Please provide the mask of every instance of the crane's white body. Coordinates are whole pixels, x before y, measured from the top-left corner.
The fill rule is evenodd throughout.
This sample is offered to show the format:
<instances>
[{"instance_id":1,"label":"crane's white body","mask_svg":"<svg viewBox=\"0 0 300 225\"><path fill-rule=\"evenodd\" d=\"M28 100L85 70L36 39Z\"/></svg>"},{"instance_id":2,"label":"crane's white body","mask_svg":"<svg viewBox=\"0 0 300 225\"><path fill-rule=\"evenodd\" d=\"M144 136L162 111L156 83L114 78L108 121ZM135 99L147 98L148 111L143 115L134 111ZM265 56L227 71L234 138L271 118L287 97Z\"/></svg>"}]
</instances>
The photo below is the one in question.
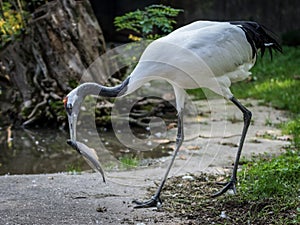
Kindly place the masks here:
<instances>
[{"instance_id":1,"label":"crane's white body","mask_svg":"<svg viewBox=\"0 0 300 225\"><path fill-rule=\"evenodd\" d=\"M246 36L243 30L237 26L226 22L197 21L176 30L164 37L154 41L146 48L133 72L131 74L126 93L130 93L137 89L146 82L155 79L164 79L171 83L177 89L192 89L202 87L208 88L217 93L229 99L233 96L229 88L232 82L240 81L246 78L251 74L250 70L254 64L256 57L252 57L251 44L247 41Z\"/></svg>"},{"instance_id":2,"label":"crane's white body","mask_svg":"<svg viewBox=\"0 0 300 225\"><path fill-rule=\"evenodd\" d=\"M251 119L252 113L236 99L234 97L229 88L232 82L240 81L246 78L252 73L249 71L253 66L259 49L263 55L265 48L269 50L272 57L272 50L278 51L282 51L281 47L273 37L269 34L267 29L255 22L247 21L220 22L202 21L197 21L176 30L164 37L154 41L146 48L137 65L129 77L124 80L121 84L114 87L106 87L99 84L91 83L85 83L79 86L69 93L64 101L65 107L68 115L70 131L70 139L68 143L81 154L85 154L92 164L101 172L102 170L95 156L84 151L87 148L76 141L76 129L77 117L80 110L80 106L85 96L92 94L107 97L120 97L133 92L147 82L156 79L163 79L168 81L174 88L176 99L176 105L178 113L178 120L176 146L172 159L167 169L163 179L156 193L149 201L143 202L134 202L141 207L146 207L159 206L161 203L160 194L179 149L184 139L183 128L183 114L185 95L185 89L207 88L228 99L240 109L243 114L244 124L241 137L239 144L232 175L229 182L227 182L222 190L213 195L214 197L221 195L231 188L235 193L235 184L237 180L237 173L238 165L244 142Z\"/></svg>"}]
</instances>

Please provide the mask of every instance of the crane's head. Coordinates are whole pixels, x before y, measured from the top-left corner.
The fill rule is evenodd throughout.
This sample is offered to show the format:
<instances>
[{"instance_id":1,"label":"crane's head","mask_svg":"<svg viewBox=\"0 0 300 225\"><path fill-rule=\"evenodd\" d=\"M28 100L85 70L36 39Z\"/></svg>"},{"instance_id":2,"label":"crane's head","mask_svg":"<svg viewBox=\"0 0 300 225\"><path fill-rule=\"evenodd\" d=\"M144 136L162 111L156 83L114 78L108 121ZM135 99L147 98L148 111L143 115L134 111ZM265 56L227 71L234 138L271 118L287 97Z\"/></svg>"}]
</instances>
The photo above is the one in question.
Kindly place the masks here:
<instances>
[{"instance_id":1,"label":"crane's head","mask_svg":"<svg viewBox=\"0 0 300 225\"><path fill-rule=\"evenodd\" d=\"M69 126L70 138L72 141L76 141L76 130L77 118L79 113L80 107L82 100L82 98L78 97L77 91L77 87L76 89L72 90L64 99L63 101L66 112L67 113Z\"/></svg>"},{"instance_id":2,"label":"crane's head","mask_svg":"<svg viewBox=\"0 0 300 225\"><path fill-rule=\"evenodd\" d=\"M80 86L79 86L73 90L65 97L63 101L65 109L67 113L69 126L70 138L67 142L70 146L83 156L85 160L89 163L89 165L97 171L101 173L101 174L105 183L105 179L103 170L98 159L98 157L94 149L89 148L89 147L82 143L78 141L76 141L76 130L77 120L80 109L80 107L85 96L89 93L89 89L84 89L82 85Z\"/></svg>"}]
</instances>

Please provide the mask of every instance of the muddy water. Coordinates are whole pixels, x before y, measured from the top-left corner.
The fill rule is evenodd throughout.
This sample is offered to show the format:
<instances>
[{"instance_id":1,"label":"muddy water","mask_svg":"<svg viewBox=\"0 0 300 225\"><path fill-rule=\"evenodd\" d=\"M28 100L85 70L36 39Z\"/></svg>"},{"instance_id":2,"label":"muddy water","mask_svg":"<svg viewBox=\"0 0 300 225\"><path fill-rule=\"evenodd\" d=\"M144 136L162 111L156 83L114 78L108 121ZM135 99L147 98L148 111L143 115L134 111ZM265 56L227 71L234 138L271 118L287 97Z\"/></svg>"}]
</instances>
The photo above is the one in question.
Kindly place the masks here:
<instances>
[{"instance_id":1,"label":"muddy water","mask_svg":"<svg viewBox=\"0 0 300 225\"><path fill-rule=\"evenodd\" d=\"M11 130L7 128L0 128L0 175L9 174L34 174L60 172L73 171L81 171L91 169L88 165L76 151L66 144L66 141L69 137L67 132L59 130L44 129L28 130L24 129L16 130ZM105 165L107 169L114 169L119 168L120 158L137 158L139 164L143 164L148 163L152 160L163 156L170 155L163 145L153 150L138 152L140 151L132 151L121 144L115 136L113 131L108 131L102 128L101 132L94 134L89 134L89 136L98 138L84 139L83 141L89 146L96 148L101 163Z\"/></svg>"}]
</instances>

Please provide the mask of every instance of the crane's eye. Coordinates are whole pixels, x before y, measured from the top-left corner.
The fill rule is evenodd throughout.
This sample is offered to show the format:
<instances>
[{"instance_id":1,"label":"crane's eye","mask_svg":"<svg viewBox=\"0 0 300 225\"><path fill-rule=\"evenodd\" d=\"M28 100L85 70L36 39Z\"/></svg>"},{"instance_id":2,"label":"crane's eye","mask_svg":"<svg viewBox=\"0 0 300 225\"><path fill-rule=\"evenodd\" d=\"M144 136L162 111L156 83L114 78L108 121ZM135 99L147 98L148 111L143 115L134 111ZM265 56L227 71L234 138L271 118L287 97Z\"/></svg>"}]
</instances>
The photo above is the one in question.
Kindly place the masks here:
<instances>
[{"instance_id":1,"label":"crane's eye","mask_svg":"<svg viewBox=\"0 0 300 225\"><path fill-rule=\"evenodd\" d=\"M72 104L67 104L66 107L65 107L68 114L69 115L73 114L72 113Z\"/></svg>"},{"instance_id":2,"label":"crane's eye","mask_svg":"<svg viewBox=\"0 0 300 225\"><path fill-rule=\"evenodd\" d=\"M70 114L71 116L72 110L72 104L69 103L68 105L68 97L65 97L63 100L64 106L69 116Z\"/></svg>"}]
</instances>

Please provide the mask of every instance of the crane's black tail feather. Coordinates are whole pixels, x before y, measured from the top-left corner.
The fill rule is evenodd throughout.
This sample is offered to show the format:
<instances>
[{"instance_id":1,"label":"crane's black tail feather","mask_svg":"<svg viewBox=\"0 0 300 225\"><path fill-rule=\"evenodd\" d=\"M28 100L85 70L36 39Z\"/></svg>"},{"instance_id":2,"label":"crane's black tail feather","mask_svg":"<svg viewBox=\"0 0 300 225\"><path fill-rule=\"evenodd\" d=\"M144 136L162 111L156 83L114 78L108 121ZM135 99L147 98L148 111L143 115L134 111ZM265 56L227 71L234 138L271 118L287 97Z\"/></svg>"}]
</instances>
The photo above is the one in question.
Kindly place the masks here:
<instances>
[{"instance_id":1,"label":"crane's black tail feather","mask_svg":"<svg viewBox=\"0 0 300 225\"><path fill-rule=\"evenodd\" d=\"M250 43L252 50L253 54L253 58L257 54L257 50L261 48L261 56L263 57L265 50L268 49L270 53L271 59L272 57L272 50L282 52L282 48L281 46L275 38L275 34L267 28L266 27L255 22L249 21L232 21L234 22L230 22L230 23L239 27L244 31L248 42Z\"/></svg>"}]
</instances>

